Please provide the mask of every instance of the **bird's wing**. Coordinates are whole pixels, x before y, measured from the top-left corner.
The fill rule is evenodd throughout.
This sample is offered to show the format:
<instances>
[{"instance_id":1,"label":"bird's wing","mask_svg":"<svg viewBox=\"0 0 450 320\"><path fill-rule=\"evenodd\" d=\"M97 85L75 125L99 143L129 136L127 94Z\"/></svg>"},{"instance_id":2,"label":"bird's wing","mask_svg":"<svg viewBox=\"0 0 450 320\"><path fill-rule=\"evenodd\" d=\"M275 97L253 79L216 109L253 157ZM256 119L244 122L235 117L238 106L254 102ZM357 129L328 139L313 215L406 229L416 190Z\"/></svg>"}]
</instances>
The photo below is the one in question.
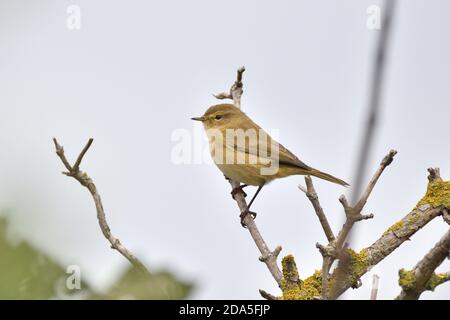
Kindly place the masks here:
<instances>
[{"instance_id":1,"label":"bird's wing","mask_svg":"<svg viewBox=\"0 0 450 320\"><path fill-rule=\"evenodd\" d=\"M282 145L278 143L279 149L279 163L288 165L292 165L292 166L301 168L307 170L311 168L308 166L300 160L295 155Z\"/></svg>"},{"instance_id":2,"label":"bird's wing","mask_svg":"<svg viewBox=\"0 0 450 320\"><path fill-rule=\"evenodd\" d=\"M256 156L260 158L265 162L277 159L277 155L273 154L272 150L276 151L278 148L278 160L280 164L301 168L307 170L311 168L300 160L295 155L282 145L273 139L259 127L258 127L258 138L261 131L267 138L267 143L263 146L259 145L259 139L245 139L245 145L237 143L236 144L236 140L232 141L228 141L228 139L225 139L227 148L231 149L238 152L243 152L247 154Z\"/></svg>"}]
</instances>

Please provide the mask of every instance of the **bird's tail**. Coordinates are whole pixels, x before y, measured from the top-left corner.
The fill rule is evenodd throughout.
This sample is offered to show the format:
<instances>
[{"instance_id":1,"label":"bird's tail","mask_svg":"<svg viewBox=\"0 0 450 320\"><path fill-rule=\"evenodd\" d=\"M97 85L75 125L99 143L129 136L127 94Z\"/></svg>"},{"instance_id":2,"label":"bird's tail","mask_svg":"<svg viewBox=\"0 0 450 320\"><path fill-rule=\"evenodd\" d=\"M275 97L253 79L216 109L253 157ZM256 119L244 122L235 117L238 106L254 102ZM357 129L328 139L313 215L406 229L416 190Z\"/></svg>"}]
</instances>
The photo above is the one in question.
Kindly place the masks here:
<instances>
[{"instance_id":1,"label":"bird's tail","mask_svg":"<svg viewBox=\"0 0 450 320\"><path fill-rule=\"evenodd\" d=\"M309 170L308 171L308 175L311 175L328 181L344 186L348 186L350 185L346 182L331 175L312 168Z\"/></svg>"}]
</instances>

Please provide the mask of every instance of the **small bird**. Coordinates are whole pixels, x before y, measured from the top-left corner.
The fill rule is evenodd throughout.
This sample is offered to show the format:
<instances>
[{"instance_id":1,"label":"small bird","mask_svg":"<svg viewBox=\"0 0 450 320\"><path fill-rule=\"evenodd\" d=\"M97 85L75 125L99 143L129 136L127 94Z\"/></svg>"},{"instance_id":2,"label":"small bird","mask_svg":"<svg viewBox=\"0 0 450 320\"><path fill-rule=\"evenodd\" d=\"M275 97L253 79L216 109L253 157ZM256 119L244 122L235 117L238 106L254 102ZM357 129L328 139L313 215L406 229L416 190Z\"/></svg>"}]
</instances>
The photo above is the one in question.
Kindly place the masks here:
<instances>
[{"instance_id":1,"label":"small bird","mask_svg":"<svg viewBox=\"0 0 450 320\"><path fill-rule=\"evenodd\" d=\"M249 204L246 212L241 213L241 224L247 214L251 214L254 218L256 213L248 211L262 187L273 180L293 175L310 175L344 186L350 186L346 182L331 175L310 167L301 161L291 152L272 138L237 107L231 104L219 104L210 107L201 117L195 117L191 120L201 121L208 135L210 152L217 167L222 171L226 178L243 183L240 187L235 189L231 192L233 196L243 188L250 185L259 187ZM247 134L243 143L239 143L238 134L234 136L229 134L238 131L246 133L250 132L256 135ZM267 169L276 164L277 168L268 174L262 172L263 168ZM224 156L232 153L232 158ZM218 151L222 151L218 157ZM222 138L218 139L219 134Z\"/></svg>"}]
</instances>

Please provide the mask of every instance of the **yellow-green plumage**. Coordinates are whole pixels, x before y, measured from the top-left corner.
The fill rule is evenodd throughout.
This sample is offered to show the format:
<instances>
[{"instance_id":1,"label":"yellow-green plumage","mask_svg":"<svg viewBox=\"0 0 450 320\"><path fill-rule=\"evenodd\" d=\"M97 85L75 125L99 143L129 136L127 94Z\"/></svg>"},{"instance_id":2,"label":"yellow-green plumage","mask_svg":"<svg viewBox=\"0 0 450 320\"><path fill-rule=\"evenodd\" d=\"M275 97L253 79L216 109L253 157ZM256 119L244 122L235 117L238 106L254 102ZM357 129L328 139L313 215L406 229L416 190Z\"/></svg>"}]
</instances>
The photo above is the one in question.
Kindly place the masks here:
<instances>
[{"instance_id":1,"label":"yellow-green plumage","mask_svg":"<svg viewBox=\"0 0 450 320\"><path fill-rule=\"evenodd\" d=\"M222 153L224 156L227 152L232 152L234 158L232 162L221 161L217 161L214 146L217 148L216 141L210 137L210 150L217 166L223 172L225 176L233 180L249 185L261 186L275 179L281 178L293 175L310 175L335 183L345 186L349 186L346 182L333 176L310 167L305 164L301 161L291 152L273 139L238 108L230 104L219 104L209 108L202 117L192 119L202 121L206 130L214 129L221 133L226 138L226 129L231 129L236 130L241 129L245 131L252 129L258 134L258 138L263 135L268 143L265 151L261 153L261 143L259 139L248 139L244 145L237 144L235 140L225 139L222 144ZM265 175L260 172L263 167L269 167L271 163L275 159L272 154L272 149L277 150L279 169L273 174ZM243 159L242 163L237 162L237 159Z\"/></svg>"}]
</instances>

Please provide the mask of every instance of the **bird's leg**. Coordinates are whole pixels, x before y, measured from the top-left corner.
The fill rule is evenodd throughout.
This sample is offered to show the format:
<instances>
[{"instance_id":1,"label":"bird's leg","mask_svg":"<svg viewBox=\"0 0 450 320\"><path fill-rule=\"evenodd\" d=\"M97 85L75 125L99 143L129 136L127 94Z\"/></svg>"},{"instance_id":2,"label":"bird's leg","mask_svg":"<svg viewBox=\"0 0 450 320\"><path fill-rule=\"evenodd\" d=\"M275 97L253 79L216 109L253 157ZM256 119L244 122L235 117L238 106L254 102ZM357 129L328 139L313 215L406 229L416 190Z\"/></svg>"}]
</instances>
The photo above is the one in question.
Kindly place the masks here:
<instances>
[{"instance_id":1,"label":"bird's leg","mask_svg":"<svg viewBox=\"0 0 450 320\"><path fill-rule=\"evenodd\" d=\"M259 193L263 187L265 185L260 185L262 186L259 186L253 197L250 202L247 208L248 211Z\"/></svg>"},{"instance_id":2,"label":"bird's leg","mask_svg":"<svg viewBox=\"0 0 450 320\"><path fill-rule=\"evenodd\" d=\"M247 187L249 185L244 184L232 189L231 194L233 199L235 199L235 195L240 192L243 193L244 197L248 196L247 195L244 191L243 188Z\"/></svg>"},{"instance_id":3,"label":"bird's leg","mask_svg":"<svg viewBox=\"0 0 450 320\"><path fill-rule=\"evenodd\" d=\"M251 200L247 207L247 209L240 214L241 221L241 225L245 228L246 228L246 226L244 222L245 217L249 214L251 215L252 219L255 219L257 215L257 213L250 211L250 208L257 196L263 187L265 185L260 185Z\"/></svg>"}]
</instances>

